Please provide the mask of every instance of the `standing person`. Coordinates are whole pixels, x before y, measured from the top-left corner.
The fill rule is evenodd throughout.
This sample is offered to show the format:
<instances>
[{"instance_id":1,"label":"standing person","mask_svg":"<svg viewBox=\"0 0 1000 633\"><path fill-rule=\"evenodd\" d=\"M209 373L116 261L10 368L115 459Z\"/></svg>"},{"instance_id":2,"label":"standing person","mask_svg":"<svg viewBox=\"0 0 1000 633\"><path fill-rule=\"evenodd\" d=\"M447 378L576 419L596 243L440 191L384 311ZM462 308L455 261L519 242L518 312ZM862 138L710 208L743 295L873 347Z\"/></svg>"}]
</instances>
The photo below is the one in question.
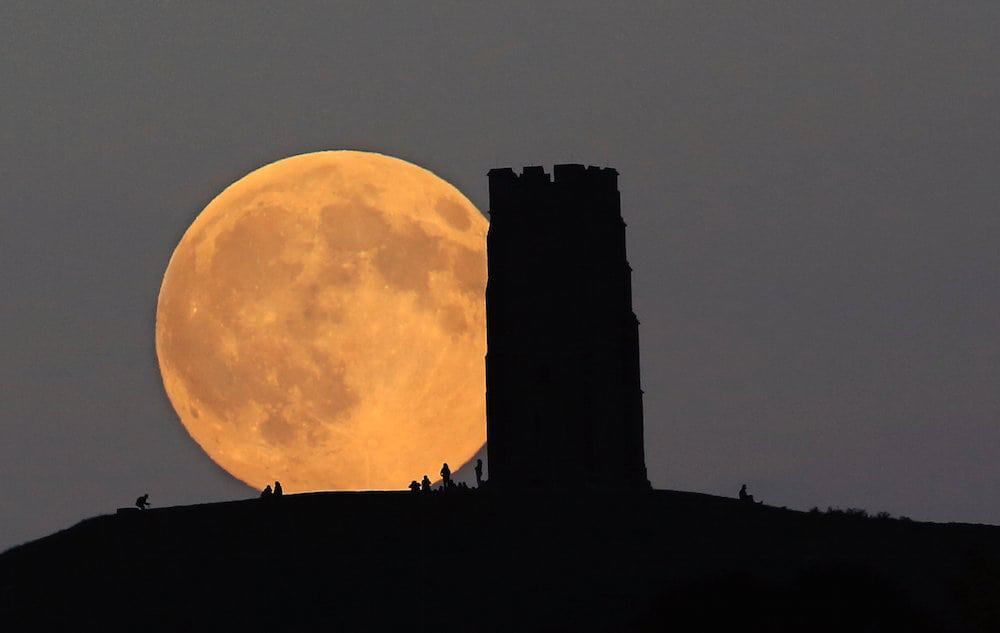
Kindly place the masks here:
<instances>
[{"instance_id":1,"label":"standing person","mask_svg":"<svg viewBox=\"0 0 1000 633\"><path fill-rule=\"evenodd\" d=\"M283 494L283 489L280 481L275 480L274 485L274 497L281 497Z\"/></svg>"},{"instance_id":2,"label":"standing person","mask_svg":"<svg viewBox=\"0 0 1000 633\"><path fill-rule=\"evenodd\" d=\"M447 489L452 486L451 477L451 473L449 465L446 463L444 463L440 472L442 479L442 488Z\"/></svg>"},{"instance_id":3,"label":"standing person","mask_svg":"<svg viewBox=\"0 0 1000 633\"><path fill-rule=\"evenodd\" d=\"M483 479L482 481L483 467L483 463L481 458L477 460L475 467L475 472L477 488L482 487Z\"/></svg>"},{"instance_id":4,"label":"standing person","mask_svg":"<svg viewBox=\"0 0 1000 633\"><path fill-rule=\"evenodd\" d=\"M429 479L428 475L425 474L422 479L421 484L421 491L425 493L431 492L431 482Z\"/></svg>"}]
</instances>

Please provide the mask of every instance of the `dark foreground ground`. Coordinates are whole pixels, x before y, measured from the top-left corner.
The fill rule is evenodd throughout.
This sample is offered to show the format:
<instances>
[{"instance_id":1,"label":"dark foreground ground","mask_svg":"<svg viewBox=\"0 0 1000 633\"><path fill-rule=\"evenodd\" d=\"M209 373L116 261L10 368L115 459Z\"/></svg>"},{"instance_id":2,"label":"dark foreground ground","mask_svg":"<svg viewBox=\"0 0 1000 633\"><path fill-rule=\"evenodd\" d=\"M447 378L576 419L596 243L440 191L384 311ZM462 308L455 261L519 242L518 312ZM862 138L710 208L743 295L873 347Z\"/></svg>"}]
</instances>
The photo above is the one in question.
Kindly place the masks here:
<instances>
[{"instance_id":1,"label":"dark foreground ground","mask_svg":"<svg viewBox=\"0 0 1000 633\"><path fill-rule=\"evenodd\" d=\"M697 494L661 491L635 495L503 496L486 493L416 496L405 493L333 493L287 496L278 502L245 501L159 509L98 517L0 555L0 629L226 631L687 631L1000 631L1000 527L940 524L793 512Z\"/></svg>"}]
</instances>

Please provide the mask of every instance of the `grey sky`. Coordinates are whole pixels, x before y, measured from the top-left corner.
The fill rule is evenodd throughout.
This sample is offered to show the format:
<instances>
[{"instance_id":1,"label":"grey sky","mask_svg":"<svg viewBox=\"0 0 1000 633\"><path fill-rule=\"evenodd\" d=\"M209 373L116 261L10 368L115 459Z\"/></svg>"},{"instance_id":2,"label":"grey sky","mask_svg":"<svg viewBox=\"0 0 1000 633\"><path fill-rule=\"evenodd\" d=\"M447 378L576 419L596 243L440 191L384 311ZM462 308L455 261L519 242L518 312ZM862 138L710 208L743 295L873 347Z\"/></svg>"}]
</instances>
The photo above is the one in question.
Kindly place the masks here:
<instances>
[{"instance_id":1,"label":"grey sky","mask_svg":"<svg viewBox=\"0 0 1000 633\"><path fill-rule=\"evenodd\" d=\"M262 164L309 150L347 148L380 151L418 163L452 182L485 211L488 168L580 161L619 169L641 335L648 469L655 486L734 494L742 481L767 502L793 507L858 506L926 519L1000 522L1000 208L1000 5L993 3L593 3L326 4L260 3L34 3L0 3L0 385L0 548L125 504L147 490L158 505L235 498L251 492L214 466L176 422L160 384L152 342L156 296L171 251L192 219L225 185Z\"/></svg>"}]
</instances>

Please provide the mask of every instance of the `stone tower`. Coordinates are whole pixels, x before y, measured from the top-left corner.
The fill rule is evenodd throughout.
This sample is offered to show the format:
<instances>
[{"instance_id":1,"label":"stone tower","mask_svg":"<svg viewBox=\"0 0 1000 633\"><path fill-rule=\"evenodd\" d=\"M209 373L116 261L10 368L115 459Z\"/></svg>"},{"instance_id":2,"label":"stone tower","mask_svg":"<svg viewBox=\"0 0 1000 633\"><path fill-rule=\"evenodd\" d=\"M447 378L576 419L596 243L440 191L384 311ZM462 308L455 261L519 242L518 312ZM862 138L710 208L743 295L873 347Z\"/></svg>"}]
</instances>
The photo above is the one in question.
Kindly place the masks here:
<instances>
[{"instance_id":1,"label":"stone tower","mask_svg":"<svg viewBox=\"0 0 1000 633\"><path fill-rule=\"evenodd\" d=\"M551 178L542 167L525 167L520 175L508 168L489 171L490 221L487 243L488 257L486 391L490 486L501 488L649 488L644 461L642 398L639 363L638 322L632 309L631 270L626 258L625 234L615 169L556 164Z\"/></svg>"}]
</instances>

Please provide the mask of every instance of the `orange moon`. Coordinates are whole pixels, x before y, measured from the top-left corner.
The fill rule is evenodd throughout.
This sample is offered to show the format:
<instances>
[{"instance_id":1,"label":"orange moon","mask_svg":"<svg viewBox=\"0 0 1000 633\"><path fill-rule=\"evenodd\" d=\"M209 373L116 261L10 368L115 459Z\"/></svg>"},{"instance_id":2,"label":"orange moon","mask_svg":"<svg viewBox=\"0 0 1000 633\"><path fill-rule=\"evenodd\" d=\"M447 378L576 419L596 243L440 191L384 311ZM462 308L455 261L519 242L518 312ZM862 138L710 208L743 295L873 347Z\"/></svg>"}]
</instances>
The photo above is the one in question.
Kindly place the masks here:
<instances>
[{"instance_id":1,"label":"orange moon","mask_svg":"<svg viewBox=\"0 0 1000 633\"><path fill-rule=\"evenodd\" d=\"M287 491L398 489L426 474L436 480L443 461L457 469L481 448L485 440L485 218L458 189L423 168L386 155L353 151L328 151L294 156L259 168L225 189L198 215L172 254L159 295L156 319L156 349L165 390L186 430L213 460L232 475L256 489L279 479Z\"/></svg>"}]
</instances>

